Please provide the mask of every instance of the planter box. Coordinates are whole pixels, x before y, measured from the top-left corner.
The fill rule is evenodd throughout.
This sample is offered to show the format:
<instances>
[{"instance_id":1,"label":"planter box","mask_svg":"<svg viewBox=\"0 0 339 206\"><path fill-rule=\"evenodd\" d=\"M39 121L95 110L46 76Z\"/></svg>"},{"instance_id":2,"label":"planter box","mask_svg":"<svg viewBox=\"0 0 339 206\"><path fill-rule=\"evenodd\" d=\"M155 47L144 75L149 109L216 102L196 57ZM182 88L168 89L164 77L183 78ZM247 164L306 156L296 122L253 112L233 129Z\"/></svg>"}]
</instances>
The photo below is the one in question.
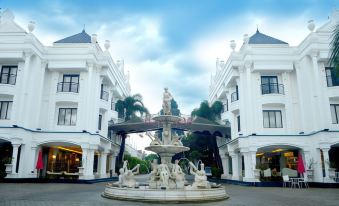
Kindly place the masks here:
<instances>
[{"instance_id":1,"label":"planter box","mask_svg":"<svg viewBox=\"0 0 339 206\"><path fill-rule=\"evenodd\" d=\"M335 170L337 169L333 168L329 168L328 170L328 174L329 178L335 178Z\"/></svg>"},{"instance_id":2,"label":"planter box","mask_svg":"<svg viewBox=\"0 0 339 206\"><path fill-rule=\"evenodd\" d=\"M314 170L312 169L307 169L306 173L308 178L312 179L314 176Z\"/></svg>"},{"instance_id":3,"label":"planter box","mask_svg":"<svg viewBox=\"0 0 339 206\"><path fill-rule=\"evenodd\" d=\"M260 177L260 171L262 171L258 169L254 169L254 177L257 179L261 178Z\"/></svg>"},{"instance_id":4,"label":"planter box","mask_svg":"<svg viewBox=\"0 0 339 206\"><path fill-rule=\"evenodd\" d=\"M5 164L6 168L6 170L5 170L7 174L11 174L12 173L12 169L13 165L11 164Z\"/></svg>"},{"instance_id":5,"label":"planter box","mask_svg":"<svg viewBox=\"0 0 339 206\"><path fill-rule=\"evenodd\" d=\"M83 175L84 173L84 167L79 167L78 166L79 172L78 171L79 175Z\"/></svg>"}]
</instances>

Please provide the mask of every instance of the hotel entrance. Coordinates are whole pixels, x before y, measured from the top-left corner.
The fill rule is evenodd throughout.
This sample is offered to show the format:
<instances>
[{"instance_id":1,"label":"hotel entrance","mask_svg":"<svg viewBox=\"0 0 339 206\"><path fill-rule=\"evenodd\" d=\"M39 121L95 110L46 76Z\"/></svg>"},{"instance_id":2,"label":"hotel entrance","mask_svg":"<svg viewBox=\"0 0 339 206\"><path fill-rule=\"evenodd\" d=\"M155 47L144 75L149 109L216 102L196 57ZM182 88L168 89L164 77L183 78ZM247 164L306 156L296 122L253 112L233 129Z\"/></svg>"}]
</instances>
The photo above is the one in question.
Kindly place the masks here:
<instances>
[{"instance_id":1,"label":"hotel entrance","mask_svg":"<svg viewBox=\"0 0 339 206\"><path fill-rule=\"evenodd\" d=\"M297 167L298 155L300 149L295 147L289 146L268 146L270 147L259 148L256 157L256 169L260 169L260 181L282 181L282 176L287 175L290 177L298 177Z\"/></svg>"},{"instance_id":2,"label":"hotel entrance","mask_svg":"<svg viewBox=\"0 0 339 206\"><path fill-rule=\"evenodd\" d=\"M56 144L48 144L46 145L42 145L42 154L43 168L40 173L40 177L44 178L55 179L79 179L79 168L82 164L82 151L80 146L67 144L60 145Z\"/></svg>"}]
</instances>

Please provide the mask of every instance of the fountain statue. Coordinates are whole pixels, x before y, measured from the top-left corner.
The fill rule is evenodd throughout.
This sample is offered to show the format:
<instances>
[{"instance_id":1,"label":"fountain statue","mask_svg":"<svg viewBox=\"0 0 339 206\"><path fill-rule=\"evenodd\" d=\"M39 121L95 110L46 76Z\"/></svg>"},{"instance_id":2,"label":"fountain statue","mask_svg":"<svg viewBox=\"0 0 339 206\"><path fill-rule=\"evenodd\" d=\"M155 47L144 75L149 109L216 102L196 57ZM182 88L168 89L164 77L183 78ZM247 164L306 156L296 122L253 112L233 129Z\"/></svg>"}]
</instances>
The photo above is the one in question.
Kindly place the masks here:
<instances>
[{"instance_id":1,"label":"fountain statue","mask_svg":"<svg viewBox=\"0 0 339 206\"><path fill-rule=\"evenodd\" d=\"M169 202L173 201L180 202L205 201L220 200L228 198L225 189L221 186L208 182L203 163L200 164L200 169L191 162L189 162L190 172L195 177L193 182L190 186L185 179L185 174L179 164L179 160L175 160L174 163L171 163L172 158L175 154L191 150L183 145L179 136L174 131L172 135L172 125L177 123L183 119L178 116L171 115L171 102L173 98L166 87L163 94L163 102L162 107L163 111L163 115L155 116L152 119L162 125L162 135L161 139L157 134L153 135L146 133L152 140L149 146L144 149L157 153L161 160L160 164L156 159L151 163L152 169L147 183L137 183L134 178L134 175L138 174L139 164L131 170L127 169L127 161L124 162L123 167L120 169L119 182L107 185L103 194L104 197L115 199L138 201Z\"/></svg>"},{"instance_id":2,"label":"fountain statue","mask_svg":"<svg viewBox=\"0 0 339 206\"><path fill-rule=\"evenodd\" d=\"M123 167L119 169L119 178L118 185L121 187L128 187L130 188L138 186L138 184L135 180L134 175L139 174L139 169L140 165L138 163L132 170L128 170L127 165L128 165L128 161L126 159L123 164Z\"/></svg>"}]
</instances>

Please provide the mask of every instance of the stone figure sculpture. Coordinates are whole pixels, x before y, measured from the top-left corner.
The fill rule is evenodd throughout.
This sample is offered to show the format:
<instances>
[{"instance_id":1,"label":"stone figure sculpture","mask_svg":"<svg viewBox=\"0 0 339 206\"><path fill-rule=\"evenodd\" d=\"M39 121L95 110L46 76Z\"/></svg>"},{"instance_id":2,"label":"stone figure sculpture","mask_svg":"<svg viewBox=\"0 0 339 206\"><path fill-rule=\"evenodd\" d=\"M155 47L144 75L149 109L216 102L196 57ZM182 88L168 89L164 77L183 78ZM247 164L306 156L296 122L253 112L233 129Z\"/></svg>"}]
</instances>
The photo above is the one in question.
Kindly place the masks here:
<instances>
[{"instance_id":1,"label":"stone figure sculpture","mask_svg":"<svg viewBox=\"0 0 339 206\"><path fill-rule=\"evenodd\" d=\"M176 134L172 137L172 141L171 144L177 146L183 146L182 141L181 143L180 137Z\"/></svg>"},{"instance_id":2,"label":"stone figure sculpture","mask_svg":"<svg viewBox=\"0 0 339 206\"><path fill-rule=\"evenodd\" d=\"M200 170L196 167L195 166L192 162L189 162L190 166L190 173L194 175L194 181L192 185L192 188L196 189L199 188L211 188L211 186L209 182L207 181L207 177L204 169L204 165L202 162L200 165Z\"/></svg>"},{"instance_id":3,"label":"stone figure sculpture","mask_svg":"<svg viewBox=\"0 0 339 206\"><path fill-rule=\"evenodd\" d=\"M159 138L157 133L155 133L153 137L153 139L151 143L149 144L152 145L161 145L161 140Z\"/></svg>"},{"instance_id":4,"label":"stone figure sculpture","mask_svg":"<svg viewBox=\"0 0 339 206\"><path fill-rule=\"evenodd\" d=\"M174 181L176 185L176 188L184 188L185 175L178 163L179 163L179 160L175 160L175 162L172 167L172 171L171 176Z\"/></svg>"},{"instance_id":5,"label":"stone figure sculpture","mask_svg":"<svg viewBox=\"0 0 339 206\"><path fill-rule=\"evenodd\" d=\"M119 186L127 187L131 187L130 188L138 186L138 184L135 180L134 175L139 174L139 169L140 165L138 163L132 170L128 170L127 164L128 166L128 162L127 160L123 162L123 167L119 169L119 182L118 180Z\"/></svg>"},{"instance_id":6,"label":"stone figure sculpture","mask_svg":"<svg viewBox=\"0 0 339 206\"><path fill-rule=\"evenodd\" d=\"M168 165L167 165L165 160L162 160L162 165L161 163L158 167L158 172L160 179L161 185L162 187L166 187L166 189L169 185L170 169L169 171Z\"/></svg>"},{"instance_id":7,"label":"stone figure sculpture","mask_svg":"<svg viewBox=\"0 0 339 206\"><path fill-rule=\"evenodd\" d=\"M171 115L171 101L173 98L169 91L168 92L168 88L166 88L164 89L163 98L163 103L162 108L163 106L163 111L164 115Z\"/></svg>"}]
</instances>

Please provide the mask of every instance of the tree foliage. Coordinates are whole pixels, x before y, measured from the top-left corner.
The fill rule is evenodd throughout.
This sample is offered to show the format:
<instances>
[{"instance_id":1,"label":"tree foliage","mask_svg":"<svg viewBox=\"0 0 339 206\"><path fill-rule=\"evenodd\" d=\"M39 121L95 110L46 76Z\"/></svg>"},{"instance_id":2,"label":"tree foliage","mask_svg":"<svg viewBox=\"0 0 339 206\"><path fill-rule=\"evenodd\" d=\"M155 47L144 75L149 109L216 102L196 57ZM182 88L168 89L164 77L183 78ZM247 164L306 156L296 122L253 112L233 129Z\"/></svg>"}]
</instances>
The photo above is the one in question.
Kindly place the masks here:
<instances>
[{"instance_id":1,"label":"tree foliage","mask_svg":"<svg viewBox=\"0 0 339 206\"><path fill-rule=\"evenodd\" d=\"M116 110L118 113L118 117L120 118L124 118L126 122L127 121L137 116L138 112L141 116L146 113L147 114L149 113L147 108L144 105L142 100L142 96L139 94L135 94L135 95L127 97L123 100L118 100L116 104Z\"/></svg>"},{"instance_id":2,"label":"tree foliage","mask_svg":"<svg viewBox=\"0 0 339 206\"><path fill-rule=\"evenodd\" d=\"M221 160L220 160L218 147L216 141L216 137L212 135L209 135L192 133L182 140L184 145L191 148L189 152L186 153L187 156L191 161L196 162L199 160L202 160L206 166L217 167L221 168ZM223 110L223 105L221 101L216 101L210 106L207 100L201 102L200 107L193 110L191 114L192 117L201 117L209 120L213 122L217 122L221 118L221 114Z\"/></svg>"},{"instance_id":3,"label":"tree foliage","mask_svg":"<svg viewBox=\"0 0 339 206\"><path fill-rule=\"evenodd\" d=\"M339 68L339 22L338 22L335 27L333 31L332 38L330 46L331 47L330 60L329 62L331 66L335 67L335 68L338 74Z\"/></svg>"},{"instance_id":4,"label":"tree foliage","mask_svg":"<svg viewBox=\"0 0 339 206\"><path fill-rule=\"evenodd\" d=\"M128 169L132 169L138 164L140 164L140 166L139 170L140 174L148 174L149 172L149 168L147 162L136 157L132 157L131 155L127 154L124 155L124 160L127 160L128 162Z\"/></svg>"}]
</instances>

